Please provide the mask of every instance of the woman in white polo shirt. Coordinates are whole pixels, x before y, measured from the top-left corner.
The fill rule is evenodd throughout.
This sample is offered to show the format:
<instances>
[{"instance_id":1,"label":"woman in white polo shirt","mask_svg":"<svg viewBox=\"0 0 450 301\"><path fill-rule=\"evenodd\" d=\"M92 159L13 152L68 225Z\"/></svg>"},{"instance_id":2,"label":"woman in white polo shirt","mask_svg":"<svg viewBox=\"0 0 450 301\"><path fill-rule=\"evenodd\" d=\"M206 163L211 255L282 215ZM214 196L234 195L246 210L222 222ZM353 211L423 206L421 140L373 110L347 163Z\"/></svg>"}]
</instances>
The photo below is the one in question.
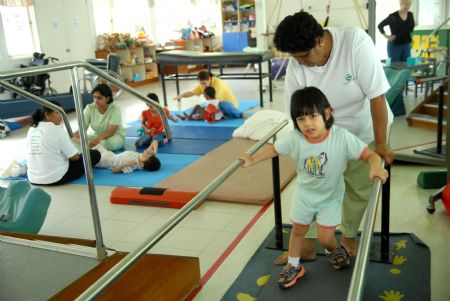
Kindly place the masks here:
<instances>
[{"instance_id":1,"label":"woman in white polo shirt","mask_svg":"<svg viewBox=\"0 0 450 301\"><path fill-rule=\"evenodd\" d=\"M41 185L57 185L66 183L81 177L84 173L84 169L82 157L72 143L67 132L61 125L62 120L59 113L49 108L44 107L41 109L37 109L31 116L31 126L27 135L27 175L30 183ZM91 162L93 166L99 162L101 156L99 151L95 150L90 150ZM51 103L60 106L56 101Z\"/></svg>"}]
</instances>

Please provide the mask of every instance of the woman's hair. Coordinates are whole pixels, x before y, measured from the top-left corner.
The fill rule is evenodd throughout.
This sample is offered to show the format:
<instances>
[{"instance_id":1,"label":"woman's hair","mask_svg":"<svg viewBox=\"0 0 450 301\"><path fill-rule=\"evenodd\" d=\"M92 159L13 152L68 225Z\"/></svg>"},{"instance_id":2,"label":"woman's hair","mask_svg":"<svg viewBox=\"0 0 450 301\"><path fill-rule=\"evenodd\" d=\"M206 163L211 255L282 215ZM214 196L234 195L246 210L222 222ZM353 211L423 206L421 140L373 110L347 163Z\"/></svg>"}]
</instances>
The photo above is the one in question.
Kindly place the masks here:
<instances>
[{"instance_id":1,"label":"woman's hair","mask_svg":"<svg viewBox=\"0 0 450 301\"><path fill-rule=\"evenodd\" d=\"M42 106L42 108L38 109L36 109L31 115L30 127L37 127L39 123L40 122L45 119L45 113L52 113L54 110L48 107ZM51 103L60 107L61 107L61 104L59 102L55 101L50 101L50 103Z\"/></svg>"},{"instance_id":2,"label":"woman's hair","mask_svg":"<svg viewBox=\"0 0 450 301\"><path fill-rule=\"evenodd\" d=\"M323 37L324 32L322 27L313 17L313 16L306 12L300 12L293 15L287 16L277 27L274 38L274 42L275 46L279 51L291 53L308 51L316 45L316 38Z\"/></svg>"},{"instance_id":3,"label":"woman's hair","mask_svg":"<svg viewBox=\"0 0 450 301\"><path fill-rule=\"evenodd\" d=\"M96 92L99 92L102 96L107 97L109 97L108 105L109 104L113 102L113 96L111 88L106 84L99 84L95 86L91 93L92 95Z\"/></svg>"},{"instance_id":4,"label":"woman's hair","mask_svg":"<svg viewBox=\"0 0 450 301\"><path fill-rule=\"evenodd\" d=\"M319 89L315 87L306 87L296 91L292 94L291 99L291 105L290 110L293 123L296 129L300 131L300 129L297 123L297 118L302 116L311 115L315 113L319 113L322 117L325 123L326 129L330 129L333 124L334 119L331 113L327 121L325 112L327 108L331 108L331 106L323 92Z\"/></svg>"},{"instance_id":5,"label":"woman's hair","mask_svg":"<svg viewBox=\"0 0 450 301\"><path fill-rule=\"evenodd\" d=\"M215 99L216 95L215 94L215 89L212 87L206 87L203 92L203 94L211 99Z\"/></svg>"},{"instance_id":6,"label":"woman's hair","mask_svg":"<svg viewBox=\"0 0 450 301\"><path fill-rule=\"evenodd\" d=\"M198 72L197 78L199 81L210 80L208 79L213 77L213 74L206 70L205 70Z\"/></svg>"},{"instance_id":7,"label":"woman's hair","mask_svg":"<svg viewBox=\"0 0 450 301\"><path fill-rule=\"evenodd\" d=\"M147 160L143 162L143 169L149 171L155 171L159 170L161 165L160 161L156 156L152 155L152 156L147 159Z\"/></svg>"},{"instance_id":8,"label":"woman's hair","mask_svg":"<svg viewBox=\"0 0 450 301\"><path fill-rule=\"evenodd\" d=\"M159 99L157 95L158 94L152 93L148 93L147 96L148 98L158 103L159 103Z\"/></svg>"}]
</instances>

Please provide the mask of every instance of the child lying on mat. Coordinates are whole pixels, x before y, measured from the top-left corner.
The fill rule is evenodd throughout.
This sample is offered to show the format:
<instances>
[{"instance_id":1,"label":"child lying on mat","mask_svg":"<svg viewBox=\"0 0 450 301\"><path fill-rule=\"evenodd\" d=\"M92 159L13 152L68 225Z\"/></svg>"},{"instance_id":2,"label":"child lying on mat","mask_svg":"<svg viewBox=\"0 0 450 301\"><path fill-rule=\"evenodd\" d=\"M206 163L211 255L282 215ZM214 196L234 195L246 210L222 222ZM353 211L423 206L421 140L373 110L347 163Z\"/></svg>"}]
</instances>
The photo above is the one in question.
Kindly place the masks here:
<instances>
[{"instance_id":1,"label":"child lying on mat","mask_svg":"<svg viewBox=\"0 0 450 301\"><path fill-rule=\"evenodd\" d=\"M155 171L159 170L161 164L159 160L156 156L157 151L158 147L158 141L154 140L149 147L145 151L141 153L133 151L125 151L121 153L117 154L107 150L102 144L98 144L93 148L97 150L101 153L101 158L99 162L94 166L102 168L107 168L111 169L113 173L130 173L137 169L143 169L149 171Z\"/></svg>"},{"instance_id":2,"label":"child lying on mat","mask_svg":"<svg viewBox=\"0 0 450 301\"><path fill-rule=\"evenodd\" d=\"M161 116L159 114L158 110L151 106L148 106L148 109L143 111L141 115L142 127L144 132L142 136L135 142L136 147L149 146L155 139L161 145L168 142L165 136L165 131ZM171 115L169 110L165 106L164 109L167 118L175 122L179 121L177 118ZM157 95L153 93L148 93L147 97L156 102L159 103L159 99Z\"/></svg>"},{"instance_id":3,"label":"child lying on mat","mask_svg":"<svg viewBox=\"0 0 450 301\"><path fill-rule=\"evenodd\" d=\"M348 267L351 261L345 249L337 244L335 236L335 227L341 223L341 210L345 188L343 175L348 161L362 159L370 164L369 179L379 177L384 184L388 176L388 172L381 167L381 159L378 154L370 150L366 144L357 137L346 130L333 125L332 109L325 95L318 89L314 87L307 87L292 93L290 111L295 129L288 134L280 138L272 145L268 146L252 157L245 155L241 158L244 168L281 154L290 156L296 161L298 177L296 191L294 195L290 215L293 225L290 237L288 262L281 274L278 282L279 288L287 288L295 284L298 279L305 273L305 269L300 263L300 251L302 242L311 222L315 219L318 225L318 237L333 268L338 270Z\"/></svg>"},{"instance_id":4,"label":"child lying on mat","mask_svg":"<svg viewBox=\"0 0 450 301\"><path fill-rule=\"evenodd\" d=\"M219 101L215 95L215 89L212 87L206 87L203 92L204 96L207 101L205 108L200 105L195 106L192 111L189 115L183 112L184 116L177 115L177 117L183 120L204 120L211 123L221 120L225 116L222 112L219 107Z\"/></svg>"}]
</instances>

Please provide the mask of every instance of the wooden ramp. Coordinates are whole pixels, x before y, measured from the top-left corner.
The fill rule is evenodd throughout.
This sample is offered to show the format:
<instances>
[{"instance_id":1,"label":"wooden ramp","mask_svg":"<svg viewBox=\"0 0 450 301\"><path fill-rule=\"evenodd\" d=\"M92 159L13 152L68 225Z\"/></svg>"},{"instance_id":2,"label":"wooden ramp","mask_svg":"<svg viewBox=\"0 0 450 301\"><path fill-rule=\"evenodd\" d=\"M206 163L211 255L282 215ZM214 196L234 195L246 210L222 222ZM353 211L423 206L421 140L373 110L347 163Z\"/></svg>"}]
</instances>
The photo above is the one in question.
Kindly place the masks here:
<instances>
[{"instance_id":1,"label":"wooden ramp","mask_svg":"<svg viewBox=\"0 0 450 301\"><path fill-rule=\"evenodd\" d=\"M438 111L438 107L439 89L437 89L431 94L410 113L407 118L406 117L409 126L428 128L427 129L437 130ZM446 122L445 117L447 114L448 92L448 81L446 81L444 85L445 89L444 96L444 101L443 114L444 118L443 123L443 127L444 133L446 130Z\"/></svg>"}]
</instances>

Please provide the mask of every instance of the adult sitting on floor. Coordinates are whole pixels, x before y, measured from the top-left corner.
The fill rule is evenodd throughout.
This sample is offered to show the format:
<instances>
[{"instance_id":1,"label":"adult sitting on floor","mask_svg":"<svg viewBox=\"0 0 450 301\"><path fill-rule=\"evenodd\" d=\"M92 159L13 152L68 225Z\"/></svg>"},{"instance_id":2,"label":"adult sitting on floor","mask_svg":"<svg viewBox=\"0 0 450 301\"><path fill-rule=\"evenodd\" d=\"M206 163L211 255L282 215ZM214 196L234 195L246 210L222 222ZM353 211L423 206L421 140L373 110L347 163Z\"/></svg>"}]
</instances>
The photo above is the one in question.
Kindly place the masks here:
<instances>
[{"instance_id":1,"label":"adult sitting on floor","mask_svg":"<svg viewBox=\"0 0 450 301\"><path fill-rule=\"evenodd\" d=\"M108 150L118 150L124 147L125 137L125 132L122 126L121 113L120 108L113 103L113 97L112 92L109 86L105 84L99 84L93 89L92 94L94 99L94 103L88 104L84 110L84 119L86 130L90 127L93 131L93 134L88 134L89 147L93 147L100 143ZM80 137L79 131L74 133L74 141L78 142Z\"/></svg>"},{"instance_id":2,"label":"adult sitting on floor","mask_svg":"<svg viewBox=\"0 0 450 301\"><path fill-rule=\"evenodd\" d=\"M41 109L37 109L31 116L31 126L27 135L27 162L28 166L27 175L30 183L40 185L56 185L63 184L81 177L84 173L84 167L82 157L72 143L68 134L61 126L61 117L59 113L49 108L44 107ZM91 164L94 165L100 161L100 152L96 150L90 150ZM61 105L56 102L51 102L59 106Z\"/></svg>"},{"instance_id":3,"label":"adult sitting on floor","mask_svg":"<svg viewBox=\"0 0 450 301\"><path fill-rule=\"evenodd\" d=\"M227 83L220 79L214 76L209 71L203 70L205 71L200 71L197 77L199 84L195 88L190 91L185 92L175 97L174 96L174 100L181 100L182 98L186 98L194 96L194 95L199 96L203 94L206 87L213 87L216 92L216 98L220 100L219 107L222 112L229 118L241 118L245 119L249 117L244 113L239 110L239 104Z\"/></svg>"}]
</instances>

